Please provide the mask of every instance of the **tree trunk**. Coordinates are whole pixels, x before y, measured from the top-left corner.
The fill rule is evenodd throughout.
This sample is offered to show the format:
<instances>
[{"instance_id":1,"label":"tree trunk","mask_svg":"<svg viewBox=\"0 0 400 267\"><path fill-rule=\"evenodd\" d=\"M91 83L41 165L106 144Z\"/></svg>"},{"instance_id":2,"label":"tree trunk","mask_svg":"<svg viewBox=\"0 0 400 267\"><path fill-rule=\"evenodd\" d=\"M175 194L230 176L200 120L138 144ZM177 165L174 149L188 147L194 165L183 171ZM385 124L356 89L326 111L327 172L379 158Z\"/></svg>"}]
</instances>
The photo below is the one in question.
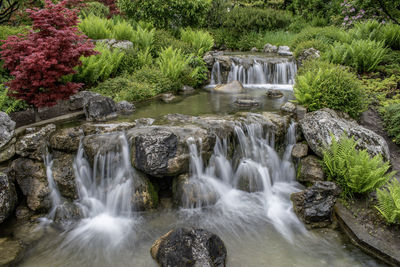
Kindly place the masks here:
<instances>
[{"instance_id":1,"label":"tree trunk","mask_svg":"<svg viewBox=\"0 0 400 267\"><path fill-rule=\"evenodd\" d=\"M41 121L41 119L39 115L38 108L39 107L34 106L33 110L34 108L34 118L35 122L37 122Z\"/></svg>"}]
</instances>

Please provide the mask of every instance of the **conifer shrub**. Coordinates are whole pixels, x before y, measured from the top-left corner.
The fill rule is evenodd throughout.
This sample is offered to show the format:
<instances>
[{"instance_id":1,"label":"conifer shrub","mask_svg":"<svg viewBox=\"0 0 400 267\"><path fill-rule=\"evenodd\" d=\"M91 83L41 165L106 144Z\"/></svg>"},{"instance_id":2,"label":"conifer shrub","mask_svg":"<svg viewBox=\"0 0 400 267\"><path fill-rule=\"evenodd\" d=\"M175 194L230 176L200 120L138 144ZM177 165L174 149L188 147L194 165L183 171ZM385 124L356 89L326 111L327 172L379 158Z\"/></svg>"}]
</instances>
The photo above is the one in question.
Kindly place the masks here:
<instances>
[{"instance_id":1,"label":"conifer shrub","mask_svg":"<svg viewBox=\"0 0 400 267\"><path fill-rule=\"evenodd\" d=\"M330 108L348 113L352 118L357 118L361 112L366 108L366 97L360 81L358 80L356 75L344 67L323 61L315 60L305 62L304 66L299 70L294 87L294 93L298 102L306 107L309 111L313 111L324 108Z\"/></svg>"},{"instance_id":2,"label":"conifer shrub","mask_svg":"<svg viewBox=\"0 0 400 267\"><path fill-rule=\"evenodd\" d=\"M400 182L396 179L392 179L385 188L381 189L377 189L377 197L378 203L376 207L379 212L383 216L387 223L392 224L400 224Z\"/></svg>"},{"instance_id":3,"label":"conifer shrub","mask_svg":"<svg viewBox=\"0 0 400 267\"><path fill-rule=\"evenodd\" d=\"M329 179L337 182L342 190L342 195L345 197L351 197L355 194L366 194L373 191L387 183L394 175L396 173L392 172L388 173L390 166L389 162L384 162L382 156L378 155L371 157L366 150L357 150L357 141L355 141L353 137L349 138L345 134L338 140L332 135L332 143L323 151L323 166Z\"/></svg>"}]
</instances>

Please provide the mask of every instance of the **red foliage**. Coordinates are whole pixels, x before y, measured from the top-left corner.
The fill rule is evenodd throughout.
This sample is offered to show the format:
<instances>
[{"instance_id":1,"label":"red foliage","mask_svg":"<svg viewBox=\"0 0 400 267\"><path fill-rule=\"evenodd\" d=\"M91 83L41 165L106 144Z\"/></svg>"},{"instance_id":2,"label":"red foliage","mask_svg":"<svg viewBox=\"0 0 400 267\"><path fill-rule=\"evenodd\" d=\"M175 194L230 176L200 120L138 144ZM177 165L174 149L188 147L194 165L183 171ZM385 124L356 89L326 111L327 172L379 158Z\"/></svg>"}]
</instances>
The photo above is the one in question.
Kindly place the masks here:
<instances>
[{"instance_id":1,"label":"red foliage","mask_svg":"<svg viewBox=\"0 0 400 267\"><path fill-rule=\"evenodd\" d=\"M93 50L94 45L83 35L79 31L76 26L78 22L77 10L70 10L65 7L67 1L62 1L58 4L54 4L50 1L46 0L44 9L27 10L33 22L33 28L27 36L10 36L1 47L0 55L4 61L4 67L9 70L14 79L8 83L10 95L15 98L24 100L28 103L37 107L50 106L54 105L60 99L66 99L75 92L83 85L70 82L65 82L61 79L66 75L75 73L74 67L80 64L80 56L89 56L97 53Z\"/></svg>"}]
</instances>

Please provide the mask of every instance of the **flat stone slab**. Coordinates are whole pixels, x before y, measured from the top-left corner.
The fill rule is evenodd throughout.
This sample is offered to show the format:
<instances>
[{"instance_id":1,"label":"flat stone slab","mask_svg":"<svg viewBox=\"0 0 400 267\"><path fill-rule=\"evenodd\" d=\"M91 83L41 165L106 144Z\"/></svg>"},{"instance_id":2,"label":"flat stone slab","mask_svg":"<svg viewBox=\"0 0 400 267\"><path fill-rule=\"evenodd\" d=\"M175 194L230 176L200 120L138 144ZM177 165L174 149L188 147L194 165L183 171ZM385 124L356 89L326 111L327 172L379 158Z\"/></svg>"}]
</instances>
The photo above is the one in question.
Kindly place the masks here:
<instances>
[{"instance_id":1,"label":"flat stone slab","mask_svg":"<svg viewBox=\"0 0 400 267\"><path fill-rule=\"evenodd\" d=\"M400 266L400 233L394 236L392 233L388 233L383 229L377 229L377 235L370 234L372 231L366 228L364 224L360 223L350 210L349 210L339 202L337 202L334 208L337 219L340 226L349 237L354 244L367 253L379 259L392 266ZM377 238L379 234L380 238Z\"/></svg>"}]
</instances>

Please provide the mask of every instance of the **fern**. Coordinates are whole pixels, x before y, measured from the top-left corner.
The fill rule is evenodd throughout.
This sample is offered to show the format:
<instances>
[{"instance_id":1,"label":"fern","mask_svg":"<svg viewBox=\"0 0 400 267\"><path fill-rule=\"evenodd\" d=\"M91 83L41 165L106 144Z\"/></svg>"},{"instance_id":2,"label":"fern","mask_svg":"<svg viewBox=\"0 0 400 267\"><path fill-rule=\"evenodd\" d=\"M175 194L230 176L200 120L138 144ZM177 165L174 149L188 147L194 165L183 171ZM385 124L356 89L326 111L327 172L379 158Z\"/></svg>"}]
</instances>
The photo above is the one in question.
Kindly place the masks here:
<instances>
[{"instance_id":1,"label":"fern","mask_svg":"<svg viewBox=\"0 0 400 267\"><path fill-rule=\"evenodd\" d=\"M98 17L92 14L90 14L87 16L80 22L78 26L81 31L91 39L107 39L112 38L113 35L111 30L114 25L112 21L108 20L107 19Z\"/></svg>"},{"instance_id":2,"label":"fern","mask_svg":"<svg viewBox=\"0 0 400 267\"><path fill-rule=\"evenodd\" d=\"M152 49L152 48L154 41L155 30L154 29L148 30L138 25L136 30L133 34L131 38L131 40L138 49L142 49L144 50L148 48Z\"/></svg>"},{"instance_id":3,"label":"fern","mask_svg":"<svg viewBox=\"0 0 400 267\"><path fill-rule=\"evenodd\" d=\"M129 23L125 21L122 21L118 23L112 28L113 34L113 38L117 40L131 40L133 35L134 35L134 30L130 23Z\"/></svg>"},{"instance_id":4,"label":"fern","mask_svg":"<svg viewBox=\"0 0 400 267\"><path fill-rule=\"evenodd\" d=\"M194 31L189 28L190 29L187 29L181 30L181 40L191 45L195 50L198 56L201 56L208 51L210 51L214 44L214 40L212 36L207 32L201 30L195 31Z\"/></svg>"},{"instance_id":5,"label":"fern","mask_svg":"<svg viewBox=\"0 0 400 267\"><path fill-rule=\"evenodd\" d=\"M23 107L23 102L20 100L16 100L8 96L8 89L2 84L0 84L0 111L2 111L8 114L12 112L16 111L20 108Z\"/></svg>"},{"instance_id":6,"label":"fern","mask_svg":"<svg viewBox=\"0 0 400 267\"><path fill-rule=\"evenodd\" d=\"M383 118L385 123L386 129L391 137L393 137L393 141L398 144L400 144L400 104L393 104L388 106L384 109L384 113Z\"/></svg>"},{"instance_id":7,"label":"fern","mask_svg":"<svg viewBox=\"0 0 400 267\"><path fill-rule=\"evenodd\" d=\"M343 196L350 197L355 193L362 194L368 193L382 186L395 174L394 172L388 173L390 166L388 162L384 162L381 155L377 155L371 158L366 150L362 150L360 151L356 149L357 143L354 139L343 135L339 142L331 133L332 142L330 146L324 150L323 157L323 164L329 179L334 180L339 184L342 189Z\"/></svg>"},{"instance_id":8,"label":"fern","mask_svg":"<svg viewBox=\"0 0 400 267\"><path fill-rule=\"evenodd\" d=\"M380 212L387 222L391 224L395 223L400 224L400 183L397 179L393 179L388 185L386 189L378 189L377 192L378 205L376 207L379 212Z\"/></svg>"},{"instance_id":9,"label":"fern","mask_svg":"<svg viewBox=\"0 0 400 267\"><path fill-rule=\"evenodd\" d=\"M182 53L180 49L173 49L171 46L162 50L159 56L157 63L162 73L173 81L178 81L183 74L185 70L189 68L190 58L186 56Z\"/></svg>"}]
</instances>

